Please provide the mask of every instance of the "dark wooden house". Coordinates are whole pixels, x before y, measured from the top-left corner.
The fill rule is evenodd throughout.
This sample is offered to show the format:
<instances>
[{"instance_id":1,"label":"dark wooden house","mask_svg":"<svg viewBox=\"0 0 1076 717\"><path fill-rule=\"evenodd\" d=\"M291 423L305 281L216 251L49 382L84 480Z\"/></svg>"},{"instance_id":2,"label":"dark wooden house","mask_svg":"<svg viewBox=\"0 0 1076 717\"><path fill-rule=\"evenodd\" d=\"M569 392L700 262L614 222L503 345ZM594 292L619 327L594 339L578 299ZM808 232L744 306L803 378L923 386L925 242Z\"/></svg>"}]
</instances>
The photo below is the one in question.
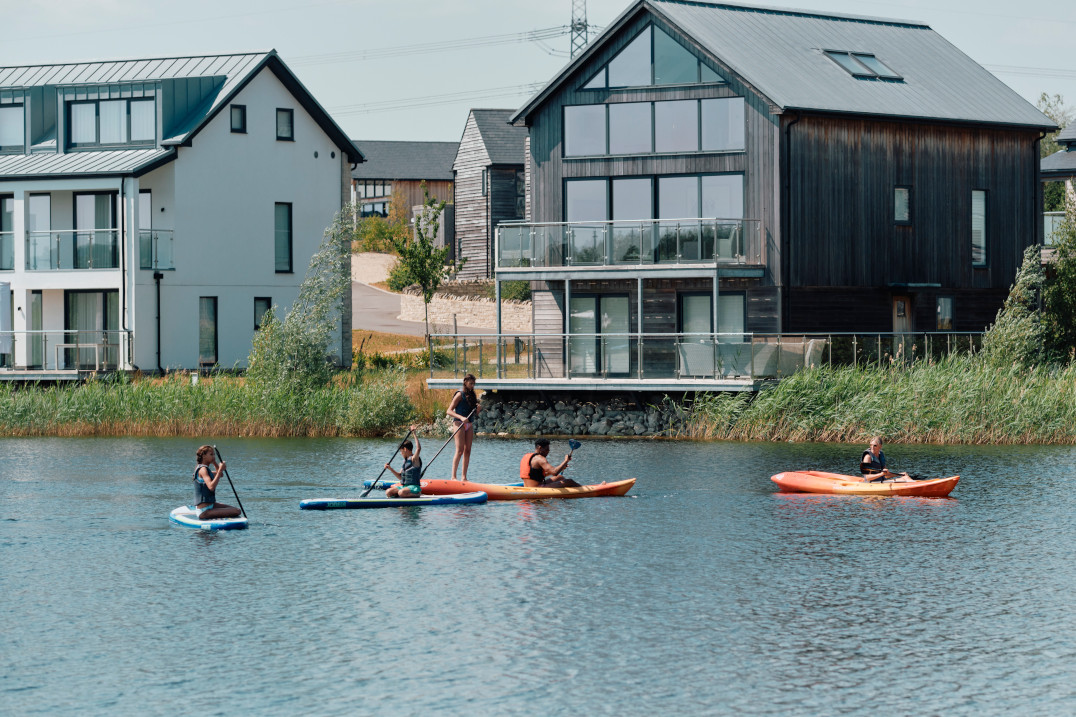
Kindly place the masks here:
<instances>
[{"instance_id":1,"label":"dark wooden house","mask_svg":"<svg viewBox=\"0 0 1076 717\"><path fill-rule=\"evenodd\" d=\"M530 279L534 288L534 332L552 338L543 358L549 375L683 376L688 357L683 334L720 334L719 342L753 333L979 331L991 321L1007 293L1024 250L1041 236L1038 138L1054 124L1030 104L926 25L914 22L700 2L638 0L510 119L528 130L529 220L500 230L496 279ZM552 337L569 336L558 354Z\"/></svg>"},{"instance_id":2,"label":"dark wooden house","mask_svg":"<svg viewBox=\"0 0 1076 717\"><path fill-rule=\"evenodd\" d=\"M513 110L499 109L471 109L453 165L455 180L455 230L457 241L457 260L466 260L459 277L467 280L493 277L493 244L496 227L504 221L517 222L525 218L526 191L524 169L525 145L527 138L527 128L511 126L508 122Z\"/></svg>"}]
</instances>

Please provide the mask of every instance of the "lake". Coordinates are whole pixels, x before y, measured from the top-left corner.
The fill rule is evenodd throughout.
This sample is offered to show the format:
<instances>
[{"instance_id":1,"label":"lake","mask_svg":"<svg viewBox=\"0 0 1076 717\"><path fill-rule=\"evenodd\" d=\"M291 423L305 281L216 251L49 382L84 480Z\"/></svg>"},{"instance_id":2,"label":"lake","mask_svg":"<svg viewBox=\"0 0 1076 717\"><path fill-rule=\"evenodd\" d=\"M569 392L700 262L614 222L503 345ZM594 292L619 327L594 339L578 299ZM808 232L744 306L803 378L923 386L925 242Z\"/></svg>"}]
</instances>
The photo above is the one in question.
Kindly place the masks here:
<instances>
[{"instance_id":1,"label":"lake","mask_svg":"<svg viewBox=\"0 0 1076 717\"><path fill-rule=\"evenodd\" d=\"M394 451L391 441L349 439L217 440L252 525L247 531L210 534L170 525L167 512L191 499L196 439L0 439L0 714L518 715L789 714L1070 714L1076 711L1076 599L1074 447L886 446L891 466L923 474L964 476L949 500L777 494L769 475L798 467L852 472L862 450L860 446L584 440L569 471L580 482L638 477L628 497L359 511L299 511L300 498L356 496ZM527 440L477 440L469 477L494 482L513 479ZM447 448L429 474L444 478L451 466ZM559 460L567 445L554 440L550 458ZM226 480L217 497L234 505ZM442 441L424 443L428 460Z\"/></svg>"}]
</instances>

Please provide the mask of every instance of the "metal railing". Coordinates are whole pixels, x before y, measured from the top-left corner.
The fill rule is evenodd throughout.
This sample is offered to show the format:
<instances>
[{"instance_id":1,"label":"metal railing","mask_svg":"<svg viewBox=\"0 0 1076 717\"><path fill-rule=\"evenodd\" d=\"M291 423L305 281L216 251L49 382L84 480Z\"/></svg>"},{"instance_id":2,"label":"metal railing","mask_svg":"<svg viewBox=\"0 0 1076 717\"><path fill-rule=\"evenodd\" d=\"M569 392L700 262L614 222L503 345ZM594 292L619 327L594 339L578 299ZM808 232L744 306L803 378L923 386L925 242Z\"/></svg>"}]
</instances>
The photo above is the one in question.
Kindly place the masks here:
<instances>
[{"instance_id":1,"label":"metal railing","mask_svg":"<svg viewBox=\"0 0 1076 717\"><path fill-rule=\"evenodd\" d=\"M95 229L93 230L64 230L28 232L26 236L26 246L25 269L31 271L48 270L115 269L119 267L119 229Z\"/></svg>"},{"instance_id":2,"label":"metal railing","mask_svg":"<svg viewBox=\"0 0 1076 717\"><path fill-rule=\"evenodd\" d=\"M902 365L926 358L936 360L955 353L974 353L981 348L982 333L923 332L915 333L824 333L804 334L715 333L489 334L435 334L429 338L430 378L461 378L469 372L477 377L516 379L601 379L613 382L619 379L778 379L808 367L826 365Z\"/></svg>"},{"instance_id":3,"label":"metal railing","mask_svg":"<svg viewBox=\"0 0 1076 717\"><path fill-rule=\"evenodd\" d=\"M175 268L174 263L173 230L154 229L144 230L139 230L139 247L140 269L149 270L171 270Z\"/></svg>"},{"instance_id":4,"label":"metal railing","mask_svg":"<svg viewBox=\"0 0 1076 717\"><path fill-rule=\"evenodd\" d=\"M554 268L577 266L627 266L681 264L762 264L762 250L759 220L736 218L687 218L622 221L499 224L497 230L497 268L531 267Z\"/></svg>"},{"instance_id":5,"label":"metal railing","mask_svg":"<svg viewBox=\"0 0 1076 717\"><path fill-rule=\"evenodd\" d=\"M128 330L27 330L23 331L0 331L0 371L34 371L113 370L119 367L121 345L125 343L129 352L133 333Z\"/></svg>"},{"instance_id":6,"label":"metal railing","mask_svg":"<svg viewBox=\"0 0 1076 717\"><path fill-rule=\"evenodd\" d=\"M0 232L0 270L14 270L14 232Z\"/></svg>"},{"instance_id":7,"label":"metal railing","mask_svg":"<svg viewBox=\"0 0 1076 717\"><path fill-rule=\"evenodd\" d=\"M1049 246L1054 245L1056 233L1066 219L1066 213L1063 211L1059 212L1044 212L1044 245Z\"/></svg>"}]
</instances>

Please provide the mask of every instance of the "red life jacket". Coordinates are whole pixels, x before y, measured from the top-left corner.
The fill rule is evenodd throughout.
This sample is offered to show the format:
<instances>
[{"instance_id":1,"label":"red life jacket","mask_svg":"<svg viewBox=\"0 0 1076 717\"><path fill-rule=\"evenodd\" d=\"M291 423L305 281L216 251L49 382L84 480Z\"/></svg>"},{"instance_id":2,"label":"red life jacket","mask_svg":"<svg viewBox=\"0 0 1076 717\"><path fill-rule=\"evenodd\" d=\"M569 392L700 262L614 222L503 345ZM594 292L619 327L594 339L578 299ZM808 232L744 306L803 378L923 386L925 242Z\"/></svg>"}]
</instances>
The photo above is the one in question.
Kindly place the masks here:
<instances>
[{"instance_id":1,"label":"red life jacket","mask_svg":"<svg viewBox=\"0 0 1076 717\"><path fill-rule=\"evenodd\" d=\"M520 463L520 480L536 480L540 482L544 479L544 473L540 476L536 478L531 474L535 470L540 470L532 467L531 462L532 458L538 454L535 452L531 452L524 455Z\"/></svg>"}]
</instances>

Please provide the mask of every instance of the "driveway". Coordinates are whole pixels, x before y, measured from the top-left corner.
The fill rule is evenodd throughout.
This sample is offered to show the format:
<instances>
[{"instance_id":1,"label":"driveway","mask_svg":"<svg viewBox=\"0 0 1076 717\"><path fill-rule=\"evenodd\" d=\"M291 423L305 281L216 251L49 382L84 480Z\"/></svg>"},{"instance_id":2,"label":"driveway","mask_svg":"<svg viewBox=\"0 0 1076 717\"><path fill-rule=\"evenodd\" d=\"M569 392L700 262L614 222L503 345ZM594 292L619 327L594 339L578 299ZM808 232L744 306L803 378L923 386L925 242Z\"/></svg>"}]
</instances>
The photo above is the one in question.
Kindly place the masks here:
<instances>
[{"instance_id":1,"label":"driveway","mask_svg":"<svg viewBox=\"0 0 1076 717\"><path fill-rule=\"evenodd\" d=\"M400 296L360 282L352 281L352 321L353 329L417 336L425 336L425 323L397 319L401 311ZM460 333L471 334L495 334L495 328L480 328L465 326L459 326ZM442 333L451 332L451 327L442 326L431 324L431 333Z\"/></svg>"}]
</instances>

